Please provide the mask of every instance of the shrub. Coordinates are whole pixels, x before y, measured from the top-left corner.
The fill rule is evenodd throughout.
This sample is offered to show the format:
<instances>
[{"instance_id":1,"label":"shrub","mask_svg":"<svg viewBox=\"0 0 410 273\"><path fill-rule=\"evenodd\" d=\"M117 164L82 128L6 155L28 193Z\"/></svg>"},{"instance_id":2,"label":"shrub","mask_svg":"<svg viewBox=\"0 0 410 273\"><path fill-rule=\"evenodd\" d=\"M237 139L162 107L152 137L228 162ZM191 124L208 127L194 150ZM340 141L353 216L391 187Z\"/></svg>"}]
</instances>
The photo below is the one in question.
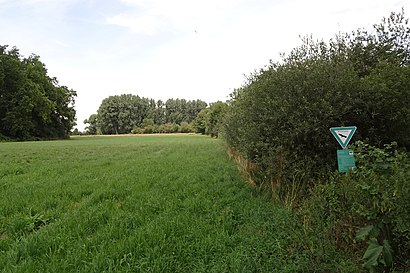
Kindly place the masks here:
<instances>
[{"instance_id":1,"label":"shrub","mask_svg":"<svg viewBox=\"0 0 410 273\"><path fill-rule=\"evenodd\" d=\"M133 134L143 134L144 132L145 131L141 128L134 128L132 131Z\"/></svg>"},{"instance_id":2,"label":"shrub","mask_svg":"<svg viewBox=\"0 0 410 273\"><path fill-rule=\"evenodd\" d=\"M330 178L329 183L318 185L311 190L311 197L304 201L300 211L308 221L311 229L325 234L338 243L339 247L359 257L363 256L363 266L370 270L381 269L391 267L392 263L397 268L409 268L410 264L407 258L410 254L410 165L406 153L397 151L397 143L386 145L382 149L357 141L352 147L355 151L357 162L357 169L355 173L345 174L334 173ZM360 243L367 240L367 244Z\"/></svg>"},{"instance_id":3,"label":"shrub","mask_svg":"<svg viewBox=\"0 0 410 273\"><path fill-rule=\"evenodd\" d=\"M359 31L354 34L339 35L328 43L307 37L301 46L296 48L280 63L273 63L248 77L248 81L244 86L233 93L229 111L225 118L224 135L227 143L249 160L258 165L261 172L256 182L271 188L281 199L285 199L296 189L303 197L318 179L325 179L328 171L336 168L336 155L337 143L329 132L330 127L348 126L355 125L358 129L353 139L365 139L369 144L378 146L395 140L400 147L410 148L410 62L409 56L410 30L402 13L394 14L381 24L376 26L374 32Z\"/></svg>"},{"instance_id":4,"label":"shrub","mask_svg":"<svg viewBox=\"0 0 410 273\"><path fill-rule=\"evenodd\" d=\"M342 34L327 43L308 37L286 57L281 62L273 63L249 76L245 85L232 93L228 111L225 116L223 134L230 150L235 151L235 158L241 162L249 162L253 167L249 179L252 185L262 188L268 188L274 197L294 207L300 206L305 227L307 232L322 233L346 251L364 258L363 266L371 271L410 267L406 257L410 257L409 249L410 235L410 179L409 164L405 154L397 151L410 149L410 29L403 13L393 13L380 24L374 26L374 32L361 30L351 34ZM357 173L342 174L332 172L336 167L336 152L338 145L329 132L329 127L354 126L358 129L352 141L360 139L366 142L356 142L357 157ZM392 143L379 150L386 143ZM367 240L367 244L358 240Z\"/></svg>"},{"instance_id":5,"label":"shrub","mask_svg":"<svg viewBox=\"0 0 410 273\"><path fill-rule=\"evenodd\" d=\"M153 125L146 125L143 129L144 134L151 134L155 132L155 126Z\"/></svg>"},{"instance_id":6,"label":"shrub","mask_svg":"<svg viewBox=\"0 0 410 273\"><path fill-rule=\"evenodd\" d=\"M179 127L179 132L182 133L188 133L193 132L193 130L192 125L186 122L181 122L181 125Z\"/></svg>"}]
</instances>

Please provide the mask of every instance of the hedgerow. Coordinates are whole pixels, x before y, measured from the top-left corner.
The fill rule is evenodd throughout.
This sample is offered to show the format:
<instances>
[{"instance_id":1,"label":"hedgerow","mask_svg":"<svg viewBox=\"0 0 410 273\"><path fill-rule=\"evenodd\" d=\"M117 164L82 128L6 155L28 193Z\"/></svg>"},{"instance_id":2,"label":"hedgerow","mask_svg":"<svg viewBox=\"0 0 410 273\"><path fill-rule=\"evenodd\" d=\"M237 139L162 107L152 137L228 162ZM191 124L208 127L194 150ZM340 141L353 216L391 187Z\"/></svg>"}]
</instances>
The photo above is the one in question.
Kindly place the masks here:
<instances>
[{"instance_id":1,"label":"hedgerow","mask_svg":"<svg viewBox=\"0 0 410 273\"><path fill-rule=\"evenodd\" d=\"M361 140L375 151L385 144L395 142L398 150L407 151L410 146L410 29L403 10L386 17L370 31L360 29L355 32L338 35L327 43L310 37L303 38L301 45L293 50L279 62L272 62L266 67L250 75L244 85L232 93L229 110L225 117L223 135L231 151L240 156L253 167L249 178L255 186L268 189L274 198L294 207L300 206L302 215L307 215L306 204L311 202L315 204L333 202L328 208L335 211L329 214L330 219L321 231L337 230L340 223L346 224L353 232L330 232L332 238L342 246L351 246L354 242L353 235L359 228L367 228L367 233L362 229L360 239L368 238L369 246L363 258L365 268L372 270L387 268L392 264L389 254L394 253L398 257L404 257L403 253L408 253L410 247L402 243L404 239L408 239L408 220L405 216L406 210L400 211L400 207L407 205L409 184L407 162L395 166L391 174L379 173L370 164L359 162L366 157L362 152L358 164L364 166L353 176L343 176L335 178L337 142L329 132L329 127L358 126L352 141ZM382 203L390 213L381 212L371 206ZM357 210L353 211L361 203L363 215L359 215ZM390 231L390 235L375 236L377 230L380 235ZM367 185L374 190L366 193ZM359 252L364 248L358 244L357 248ZM357 184L366 185L361 188L357 188ZM372 254L368 252L369 248L373 249ZM375 189L376 195L371 194Z\"/></svg>"}]
</instances>

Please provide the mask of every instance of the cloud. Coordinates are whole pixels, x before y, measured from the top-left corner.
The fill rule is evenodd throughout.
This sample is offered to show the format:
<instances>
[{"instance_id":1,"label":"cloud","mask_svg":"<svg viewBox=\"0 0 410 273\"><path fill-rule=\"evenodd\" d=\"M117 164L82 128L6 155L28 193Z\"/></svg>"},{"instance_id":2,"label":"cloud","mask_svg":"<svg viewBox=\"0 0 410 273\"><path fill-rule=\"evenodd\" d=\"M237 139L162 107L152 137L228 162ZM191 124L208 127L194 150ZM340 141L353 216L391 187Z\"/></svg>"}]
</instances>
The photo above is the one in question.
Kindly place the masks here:
<instances>
[{"instance_id":1,"label":"cloud","mask_svg":"<svg viewBox=\"0 0 410 273\"><path fill-rule=\"evenodd\" d=\"M257 6L249 1L241 0L226 0L222 1L218 0L199 1L181 0L166 1L162 0L120 0L121 3L127 6L127 10L119 14L107 18L107 23L129 28L134 33L154 35L160 32L183 33L191 32L195 30L207 31L209 32L214 31L222 26L227 17L238 17L243 13L235 8L239 7L251 10L253 6ZM234 16L231 15L238 11L240 12ZM226 16L227 12L230 16Z\"/></svg>"},{"instance_id":2,"label":"cloud","mask_svg":"<svg viewBox=\"0 0 410 273\"><path fill-rule=\"evenodd\" d=\"M130 29L133 33L140 34L153 35L157 33L163 24L161 20L157 17L149 15L145 15L139 17L121 13L117 15L107 18L107 23L110 24L125 27Z\"/></svg>"},{"instance_id":3,"label":"cloud","mask_svg":"<svg viewBox=\"0 0 410 273\"><path fill-rule=\"evenodd\" d=\"M62 6L66 6L64 5L75 3L80 1L78 0L58 0L60 1L52 0L0 0L0 4L6 4L9 6L25 7L30 6L40 8L38 9L44 8Z\"/></svg>"},{"instance_id":4,"label":"cloud","mask_svg":"<svg viewBox=\"0 0 410 273\"><path fill-rule=\"evenodd\" d=\"M54 43L54 44L59 46L60 47L66 48L70 48L70 45L60 40L55 39L51 41Z\"/></svg>"}]
</instances>

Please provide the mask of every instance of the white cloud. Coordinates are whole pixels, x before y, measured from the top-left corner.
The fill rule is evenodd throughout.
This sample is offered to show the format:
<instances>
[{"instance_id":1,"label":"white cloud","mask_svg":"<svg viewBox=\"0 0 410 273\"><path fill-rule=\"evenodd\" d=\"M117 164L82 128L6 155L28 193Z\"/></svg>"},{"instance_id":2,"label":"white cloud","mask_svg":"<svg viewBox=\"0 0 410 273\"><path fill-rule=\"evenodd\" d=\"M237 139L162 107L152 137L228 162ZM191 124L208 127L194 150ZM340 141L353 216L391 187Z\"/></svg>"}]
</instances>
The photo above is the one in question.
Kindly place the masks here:
<instances>
[{"instance_id":1,"label":"white cloud","mask_svg":"<svg viewBox=\"0 0 410 273\"><path fill-rule=\"evenodd\" d=\"M60 46L58 47L69 48L70 46L70 45L60 40L55 39L51 41L54 43L54 44Z\"/></svg>"},{"instance_id":2,"label":"white cloud","mask_svg":"<svg viewBox=\"0 0 410 273\"><path fill-rule=\"evenodd\" d=\"M154 16L147 15L136 17L121 13L115 16L107 18L107 23L114 25L125 27L129 28L133 33L142 34L153 35L157 33L162 24L160 20Z\"/></svg>"},{"instance_id":3,"label":"white cloud","mask_svg":"<svg viewBox=\"0 0 410 273\"><path fill-rule=\"evenodd\" d=\"M178 0L171 1L155 0L122 0L120 1L128 6L127 12L106 18L108 22L130 28L132 30L137 33L146 33L153 34L154 30L159 33L159 30L176 33L181 32L204 31L214 31L223 26L222 22L225 21L227 12L235 12L235 7L240 6L247 1L241 0L227 0L223 1L217 0L200 1Z\"/></svg>"},{"instance_id":4,"label":"white cloud","mask_svg":"<svg viewBox=\"0 0 410 273\"><path fill-rule=\"evenodd\" d=\"M50 7L61 7L81 1L79 0L28 0L0 0L0 4L5 4L9 6L21 7L22 8L32 6L30 7L41 9L47 9Z\"/></svg>"}]
</instances>

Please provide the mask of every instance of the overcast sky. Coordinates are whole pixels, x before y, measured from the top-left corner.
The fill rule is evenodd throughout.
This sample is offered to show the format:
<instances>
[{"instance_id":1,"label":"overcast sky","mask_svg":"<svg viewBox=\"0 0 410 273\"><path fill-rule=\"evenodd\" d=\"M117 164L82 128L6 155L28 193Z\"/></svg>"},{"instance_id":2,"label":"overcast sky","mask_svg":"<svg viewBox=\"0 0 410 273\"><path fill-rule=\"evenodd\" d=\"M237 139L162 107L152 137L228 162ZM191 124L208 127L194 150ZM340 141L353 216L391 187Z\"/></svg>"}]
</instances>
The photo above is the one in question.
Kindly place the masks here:
<instances>
[{"instance_id":1,"label":"overcast sky","mask_svg":"<svg viewBox=\"0 0 410 273\"><path fill-rule=\"evenodd\" d=\"M50 76L57 78L61 84L77 91L76 105L78 129L84 129L83 120L96 112L102 100L111 95L130 93L146 97L165 100L169 98L201 99L207 102L225 101L233 90L243 84L245 75L268 64L270 59L279 60L279 53L287 53L301 42L299 37L312 34L314 38L327 40L339 32L349 32L363 27L368 29L392 11L400 11L403 6L409 18L410 4L408 0L264 0L34 0L0 0L0 45L16 46L25 57L35 52L46 65Z\"/></svg>"}]
</instances>

